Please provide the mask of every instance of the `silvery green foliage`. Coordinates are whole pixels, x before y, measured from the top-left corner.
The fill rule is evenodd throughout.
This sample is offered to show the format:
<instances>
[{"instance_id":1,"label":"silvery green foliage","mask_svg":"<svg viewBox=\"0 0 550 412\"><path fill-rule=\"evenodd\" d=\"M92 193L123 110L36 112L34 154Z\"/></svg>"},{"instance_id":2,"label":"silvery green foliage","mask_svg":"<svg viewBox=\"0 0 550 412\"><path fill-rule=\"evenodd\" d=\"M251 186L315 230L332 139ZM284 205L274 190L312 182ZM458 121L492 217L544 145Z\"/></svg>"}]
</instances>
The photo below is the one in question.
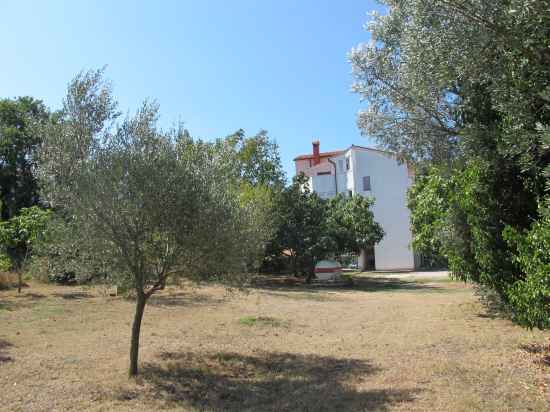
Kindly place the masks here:
<instances>
[{"instance_id":1,"label":"silvery green foliage","mask_svg":"<svg viewBox=\"0 0 550 412\"><path fill-rule=\"evenodd\" d=\"M460 132L467 122L468 114L461 109L473 103L466 100L472 87L486 90L496 109L509 113L515 113L514 107L520 107L525 97L510 85L516 85L524 71L539 58L535 49L545 37L538 20L548 13L548 1L535 0L384 0L390 11L384 15L373 14L366 27L371 36L371 42L357 47L351 51L350 55L355 81L353 88L367 103L367 109L359 113L358 124L362 132L373 137L383 146L396 152L406 159L446 161L460 153ZM526 120L516 117L517 123Z\"/></svg>"},{"instance_id":2,"label":"silvery green foliage","mask_svg":"<svg viewBox=\"0 0 550 412\"><path fill-rule=\"evenodd\" d=\"M246 272L250 258L262 242L256 237L250 242L250 228L254 226L254 214L240 204L238 182L230 172L233 162L232 153L221 144L195 141L181 128L163 132L157 126L158 108L155 103L145 102L135 114L115 123L119 115L108 83L104 81L101 71L80 74L70 83L61 121L47 129L41 153L40 173L44 189L44 195L73 230L56 232L70 240L86 259L119 284L132 284L147 294L163 286L169 276L184 275L202 279Z\"/></svg>"}]
</instances>

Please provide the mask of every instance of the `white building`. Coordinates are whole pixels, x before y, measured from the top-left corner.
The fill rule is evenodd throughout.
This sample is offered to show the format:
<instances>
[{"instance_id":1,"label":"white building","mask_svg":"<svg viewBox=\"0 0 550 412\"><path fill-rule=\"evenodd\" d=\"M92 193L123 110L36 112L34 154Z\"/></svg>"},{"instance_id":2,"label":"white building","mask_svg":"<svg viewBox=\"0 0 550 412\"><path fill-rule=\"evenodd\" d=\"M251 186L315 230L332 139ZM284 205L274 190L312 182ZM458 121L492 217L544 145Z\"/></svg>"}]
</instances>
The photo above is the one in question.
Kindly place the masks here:
<instances>
[{"instance_id":1,"label":"white building","mask_svg":"<svg viewBox=\"0 0 550 412\"><path fill-rule=\"evenodd\" d=\"M313 143L313 153L299 156L294 159L297 173L304 172L310 179L310 188L324 198L334 197L337 193L356 194L375 197L373 209L374 218L384 229L385 235L382 241L374 247L374 269L379 270L412 270L415 266L414 254L410 246L411 238L409 210L406 205L406 195L414 176L414 171L404 163L399 164L392 153L370 148L353 145L345 150L321 153L319 149L319 141Z\"/></svg>"}]
</instances>

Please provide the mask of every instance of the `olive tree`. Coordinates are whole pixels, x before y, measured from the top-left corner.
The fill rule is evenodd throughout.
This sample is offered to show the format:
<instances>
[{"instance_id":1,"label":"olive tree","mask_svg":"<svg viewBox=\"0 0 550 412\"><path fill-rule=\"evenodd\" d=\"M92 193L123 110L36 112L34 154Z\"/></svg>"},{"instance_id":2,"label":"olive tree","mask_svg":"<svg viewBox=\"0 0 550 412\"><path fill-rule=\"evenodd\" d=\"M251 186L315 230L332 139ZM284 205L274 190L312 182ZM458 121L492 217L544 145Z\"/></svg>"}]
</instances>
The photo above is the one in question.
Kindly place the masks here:
<instances>
[{"instance_id":1,"label":"olive tree","mask_svg":"<svg viewBox=\"0 0 550 412\"><path fill-rule=\"evenodd\" d=\"M543 250L547 224L548 184L550 173L550 104L549 67L550 11L547 0L380 0L389 7L384 15L374 14L367 26L371 41L353 49L350 55L355 81L354 88L367 103L367 108L359 114L358 124L363 133L372 137L383 147L397 152L399 157L415 163L417 180L409 195L414 240L412 245L424 252L437 252L447 259L451 273L462 280L477 282L497 292L505 305L511 306L515 319L528 326L547 327L543 319L548 313L547 285L549 277L545 260L538 259L539 250Z\"/></svg>"},{"instance_id":2,"label":"olive tree","mask_svg":"<svg viewBox=\"0 0 550 412\"><path fill-rule=\"evenodd\" d=\"M135 292L136 304L131 336L129 376L138 374L138 354L141 323L147 301L156 292L164 288L169 277L185 275L202 279L232 274L236 277L248 270L249 257L261 243L261 233L253 229L254 207L241 200L237 182L228 171L233 163L231 152L219 145L193 141L181 128L165 132L157 127L158 107L154 104L145 102L135 115L118 122L119 113L109 84L103 80L102 70L80 74L70 83L60 122L47 131L41 153L41 177L46 197L62 218L78 229L78 240L87 253L102 264L111 282L129 284Z\"/></svg>"}]
</instances>

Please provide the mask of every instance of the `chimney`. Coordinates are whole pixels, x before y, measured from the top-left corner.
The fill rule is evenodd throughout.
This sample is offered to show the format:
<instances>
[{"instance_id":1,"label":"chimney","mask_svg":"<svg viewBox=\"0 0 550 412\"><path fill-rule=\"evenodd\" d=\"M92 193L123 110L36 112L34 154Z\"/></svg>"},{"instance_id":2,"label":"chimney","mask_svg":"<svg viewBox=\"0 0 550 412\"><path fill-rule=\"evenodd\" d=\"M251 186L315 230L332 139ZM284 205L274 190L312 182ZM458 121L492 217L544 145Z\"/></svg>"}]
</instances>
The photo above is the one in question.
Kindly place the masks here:
<instances>
[{"instance_id":1,"label":"chimney","mask_svg":"<svg viewBox=\"0 0 550 412\"><path fill-rule=\"evenodd\" d=\"M320 142L317 140L316 140L312 142L313 152L313 164L314 166L320 164Z\"/></svg>"}]
</instances>

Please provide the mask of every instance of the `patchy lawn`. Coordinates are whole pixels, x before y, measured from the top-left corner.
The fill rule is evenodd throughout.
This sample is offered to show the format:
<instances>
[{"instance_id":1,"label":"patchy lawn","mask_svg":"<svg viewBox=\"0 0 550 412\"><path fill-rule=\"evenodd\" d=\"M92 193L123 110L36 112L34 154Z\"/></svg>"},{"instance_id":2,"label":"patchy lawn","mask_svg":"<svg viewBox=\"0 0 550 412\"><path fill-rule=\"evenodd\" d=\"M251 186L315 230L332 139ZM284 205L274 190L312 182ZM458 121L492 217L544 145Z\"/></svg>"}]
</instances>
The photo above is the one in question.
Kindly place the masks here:
<instances>
[{"instance_id":1,"label":"patchy lawn","mask_svg":"<svg viewBox=\"0 0 550 412\"><path fill-rule=\"evenodd\" d=\"M214 286L183 289L171 288L153 297L145 312L141 344L141 377L131 382L126 377L133 303L120 297L109 297L97 290L32 284L19 297L15 291L0 291L0 410L21 411L65 410L162 410L309 411L418 410L497 411L550 410L550 333L525 330L485 312L468 286L441 278L387 275L361 276L353 287L310 287L294 282L261 282L248 293L232 292Z\"/></svg>"}]
</instances>

